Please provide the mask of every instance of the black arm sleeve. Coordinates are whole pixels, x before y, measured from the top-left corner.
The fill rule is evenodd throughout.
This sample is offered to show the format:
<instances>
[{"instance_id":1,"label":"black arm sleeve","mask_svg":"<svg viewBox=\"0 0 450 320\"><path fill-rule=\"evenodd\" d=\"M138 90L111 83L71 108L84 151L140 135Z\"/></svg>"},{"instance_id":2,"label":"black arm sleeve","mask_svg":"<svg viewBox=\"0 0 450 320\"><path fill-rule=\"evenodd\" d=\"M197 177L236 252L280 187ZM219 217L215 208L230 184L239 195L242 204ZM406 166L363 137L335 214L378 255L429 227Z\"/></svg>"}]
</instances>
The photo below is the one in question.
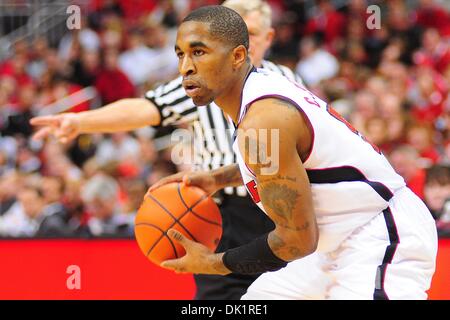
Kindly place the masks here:
<instances>
[{"instance_id":1,"label":"black arm sleeve","mask_svg":"<svg viewBox=\"0 0 450 320\"><path fill-rule=\"evenodd\" d=\"M230 270L235 273L244 274L252 274L270 271L276 271L286 266L287 262L277 257L272 251L268 243L268 233L247 244L226 251L222 258L224 265Z\"/></svg>"}]
</instances>

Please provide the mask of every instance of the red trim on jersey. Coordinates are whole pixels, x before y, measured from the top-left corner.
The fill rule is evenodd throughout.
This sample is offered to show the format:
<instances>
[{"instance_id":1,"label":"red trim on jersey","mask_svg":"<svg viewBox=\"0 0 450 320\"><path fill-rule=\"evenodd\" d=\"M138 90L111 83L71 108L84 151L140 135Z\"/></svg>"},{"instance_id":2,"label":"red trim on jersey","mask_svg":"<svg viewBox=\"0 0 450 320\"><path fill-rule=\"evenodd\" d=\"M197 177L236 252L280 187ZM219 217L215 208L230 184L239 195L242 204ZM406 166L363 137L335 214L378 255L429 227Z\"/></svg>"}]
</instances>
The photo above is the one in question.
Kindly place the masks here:
<instances>
[{"instance_id":1,"label":"red trim on jersey","mask_svg":"<svg viewBox=\"0 0 450 320\"><path fill-rule=\"evenodd\" d=\"M244 163L246 167L253 176L256 177L256 175L253 171L245 162L244 160Z\"/></svg>"},{"instance_id":2,"label":"red trim on jersey","mask_svg":"<svg viewBox=\"0 0 450 320\"><path fill-rule=\"evenodd\" d=\"M315 134L314 129L311 122L309 118L305 112L296 102L289 98L281 95L275 94L270 94L268 95L264 95L257 98L248 103L245 107L245 112L244 112L242 117L238 123L237 126L238 127L244 118L249 108L254 102L265 99L273 98L283 100L291 104L296 107L298 111L302 114L302 116L305 120L309 130L310 130L311 134L311 146L305 159L304 161L302 158L302 162L305 163L307 162L311 155L314 147L315 138Z\"/></svg>"}]
</instances>

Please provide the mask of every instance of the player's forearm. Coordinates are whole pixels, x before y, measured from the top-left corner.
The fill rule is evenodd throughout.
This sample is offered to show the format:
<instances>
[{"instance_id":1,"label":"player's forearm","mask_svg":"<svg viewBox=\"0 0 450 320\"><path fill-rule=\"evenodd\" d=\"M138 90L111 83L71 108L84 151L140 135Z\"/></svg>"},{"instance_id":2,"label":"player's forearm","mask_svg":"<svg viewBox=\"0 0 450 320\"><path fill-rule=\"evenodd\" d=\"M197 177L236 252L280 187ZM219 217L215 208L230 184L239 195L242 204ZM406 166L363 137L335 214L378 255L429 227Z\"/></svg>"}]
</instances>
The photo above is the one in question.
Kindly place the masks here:
<instances>
[{"instance_id":1,"label":"player's forearm","mask_svg":"<svg viewBox=\"0 0 450 320\"><path fill-rule=\"evenodd\" d=\"M269 177L259 176L258 186L261 202L267 213L275 224L275 229L268 234L268 244L274 254L281 259L287 261L291 261L301 258L310 254L316 250L318 238L318 233L309 190L300 186L305 182L300 174L293 171L291 175L277 175Z\"/></svg>"},{"instance_id":2,"label":"player's forearm","mask_svg":"<svg viewBox=\"0 0 450 320\"><path fill-rule=\"evenodd\" d=\"M307 228L314 227L307 224L301 228L303 229L299 229L293 230L287 229L277 226L274 230L269 233L268 238L268 244L274 254L279 258L285 261L291 261L302 258L312 253L316 250L315 242L304 239L298 234L303 231L307 232Z\"/></svg>"},{"instance_id":3,"label":"player's forearm","mask_svg":"<svg viewBox=\"0 0 450 320\"><path fill-rule=\"evenodd\" d=\"M228 187L232 187L241 186L243 183L241 174L239 168L238 164L231 164L233 165L224 166L211 171L215 179L216 184L219 190Z\"/></svg>"},{"instance_id":4,"label":"player's forearm","mask_svg":"<svg viewBox=\"0 0 450 320\"><path fill-rule=\"evenodd\" d=\"M77 115L79 122L80 133L112 132L127 131L146 126L154 126L159 124L160 120L160 115L155 105L146 99L142 98L132 98L128 99L122 99L98 109L79 113Z\"/></svg>"}]
</instances>

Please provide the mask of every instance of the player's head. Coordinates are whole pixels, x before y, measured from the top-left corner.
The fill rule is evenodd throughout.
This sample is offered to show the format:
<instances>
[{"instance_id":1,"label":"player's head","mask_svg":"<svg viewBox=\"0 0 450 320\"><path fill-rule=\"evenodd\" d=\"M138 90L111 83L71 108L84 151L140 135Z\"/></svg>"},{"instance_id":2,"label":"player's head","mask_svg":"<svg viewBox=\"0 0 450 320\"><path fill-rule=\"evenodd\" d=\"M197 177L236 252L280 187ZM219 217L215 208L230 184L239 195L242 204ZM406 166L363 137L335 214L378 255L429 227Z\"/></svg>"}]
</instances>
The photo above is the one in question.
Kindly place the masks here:
<instances>
[{"instance_id":1,"label":"player's head","mask_svg":"<svg viewBox=\"0 0 450 320\"><path fill-rule=\"evenodd\" d=\"M271 45L275 34L275 32L271 25L272 23L272 11L270 6L267 2L260 0L226 0L222 5L232 9L241 15L247 25L249 36L249 55L253 64L259 68L266 52Z\"/></svg>"},{"instance_id":2,"label":"player's head","mask_svg":"<svg viewBox=\"0 0 450 320\"><path fill-rule=\"evenodd\" d=\"M207 105L235 84L244 67L249 64L248 52L249 44L248 30L245 23L239 14L232 10L223 6L206 6L193 11L184 19L178 29L175 50L179 60L178 69L183 78L183 85L186 91L187 95L191 97L196 105Z\"/></svg>"}]
</instances>

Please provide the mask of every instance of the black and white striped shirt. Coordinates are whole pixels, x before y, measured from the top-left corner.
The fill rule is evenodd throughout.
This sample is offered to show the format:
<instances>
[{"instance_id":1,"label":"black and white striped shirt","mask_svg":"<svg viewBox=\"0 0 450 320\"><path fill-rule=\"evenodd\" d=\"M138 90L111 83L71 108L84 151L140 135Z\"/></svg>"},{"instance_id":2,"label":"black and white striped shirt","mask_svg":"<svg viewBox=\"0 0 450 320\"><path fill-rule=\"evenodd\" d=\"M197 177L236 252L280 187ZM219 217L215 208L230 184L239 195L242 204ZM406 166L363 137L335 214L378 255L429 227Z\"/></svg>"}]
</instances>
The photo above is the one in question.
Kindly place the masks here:
<instances>
[{"instance_id":1,"label":"black and white striped shirt","mask_svg":"<svg viewBox=\"0 0 450 320\"><path fill-rule=\"evenodd\" d=\"M236 163L236 157L232 148L232 136L234 132L234 126L223 113L221 109L213 103L209 105L197 107L193 102L186 94L182 84L182 78L181 76L148 92L144 96L156 105L161 115L161 126L176 125L187 123L192 134L194 146L193 165L194 169L201 170L212 170L224 166ZM301 78L293 73L289 68L264 60L261 67L283 75L289 79L302 84ZM246 196L247 192L244 186L235 188L231 187L224 189L225 193L231 195Z\"/></svg>"}]
</instances>

